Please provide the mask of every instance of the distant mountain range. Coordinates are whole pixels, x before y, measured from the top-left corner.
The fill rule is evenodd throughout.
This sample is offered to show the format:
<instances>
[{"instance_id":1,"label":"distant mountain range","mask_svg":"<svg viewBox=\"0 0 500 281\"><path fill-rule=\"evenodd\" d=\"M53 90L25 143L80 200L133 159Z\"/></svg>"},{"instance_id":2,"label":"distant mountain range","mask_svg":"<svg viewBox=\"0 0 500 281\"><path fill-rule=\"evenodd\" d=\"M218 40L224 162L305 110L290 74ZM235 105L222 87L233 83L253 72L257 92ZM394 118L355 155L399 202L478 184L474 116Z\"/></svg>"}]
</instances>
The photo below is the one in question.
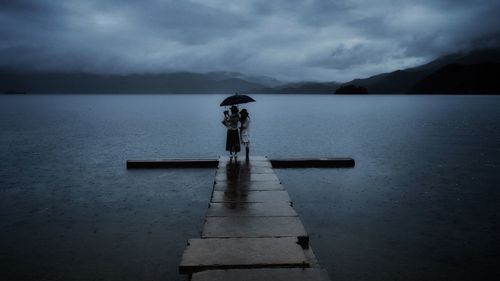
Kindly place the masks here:
<instances>
[{"instance_id":1,"label":"distant mountain range","mask_svg":"<svg viewBox=\"0 0 500 281\"><path fill-rule=\"evenodd\" d=\"M329 82L325 83L315 82L301 82L297 83L290 83L277 86L273 87L263 87L258 89L254 89L250 92L272 94L322 94L329 93L333 94L335 91L341 84L336 82Z\"/></svg>"},{"instance_id":2,"label":"distant mountain range","mask_svg":"<svg viewBox=\"0 0 500 281\"><path fill-rule=\"evenodd\" d=\"M152 74L106 75L86 73L40 72L28 72L0 71L0 93L72 93L76 94L95 93L123 93L128 94L151 93L176 93L180 94L203 93L217 93L228 94L236 92L245 93L302 94L334 94L337 89L342 87L342 94L350 94L347 89L366 88L369 94L500 94L500 49L475 51L464 54L457 54L445 56L423 65L417 67L385 73L362 79L355 79L346 83L329 82L325 83L313 82L285 83L271 77L263 76L251 76L236 72L215 72L201 73L183 72Z\"/></svg>"},{"instance_id":3,"label":"distant mountain range","mask_svg":"<svg viewBox=\"0 0 500 281\"><path fill-rule=\"evenodd\" d=\"M201 73L179 72L173 73L151 74L109 75L102 75L86 73L42 73L38 72L26 73L19 73L4 71L0 73L0 92L15 91L33 93L71 93L75 94L94 93L123 93L127 94L148 93L177 93L181 94L196 93L231 93L266 87L272 87L283 84L277 80L269 77L257 76L248 76L235 72L217 72Z\"/></svg>"},{"instance_id":4,"label":"distant mountain range","mask_svg":"<svg viewBox=\"0 0 500 281\"><path fill-rule=\"evenodd\" d=\"M469 94L473 93L478 94L500 94L500 50L481 50L463 54L448 55L421 66L377 75L363 79L355 79L342 85L350 85L361 86L367 88L370 94Z\"/></svg>"},{"instance_id":5,"label":"distant mountain range","mask_svg":"<svg viewBox=\"0 0 500 281\"><path fill-rule=\"evenodd\" d=\"M355 79L346 83L338 83L334 82L326 83L307 82L281 85L277 87L259 89L258 92L269 93L287 93L291 94L302 93L318 94L335 93L337 89L342 88L341 94L360 94L358 90L348 93L344 89L353 89L366 88L369 94L500 94L500 50L491 49L489 50L478 50L463 54L455 54L442 57L420 66L376 75L368 78L360 79Z\"/></svg>"}]
</instances>

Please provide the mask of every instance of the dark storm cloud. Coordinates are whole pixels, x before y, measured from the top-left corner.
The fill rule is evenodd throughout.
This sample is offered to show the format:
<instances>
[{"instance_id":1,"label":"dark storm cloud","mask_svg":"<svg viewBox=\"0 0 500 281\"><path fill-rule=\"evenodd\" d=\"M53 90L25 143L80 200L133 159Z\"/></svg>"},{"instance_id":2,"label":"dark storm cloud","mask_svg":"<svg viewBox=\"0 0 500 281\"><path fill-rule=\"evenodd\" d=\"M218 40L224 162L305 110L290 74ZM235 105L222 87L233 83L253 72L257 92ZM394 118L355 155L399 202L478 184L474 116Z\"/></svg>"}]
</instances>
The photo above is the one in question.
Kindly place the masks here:
<instances>
[{"instance_id":1,"label":"dark storm cloud","mask_svg":"<svg viewBox=\"0 0 500 281\"><path fill-rule=\"evenodd\" d=\"M431 0L409 1L379 0L347 0L333 1L319 0L235 1L213 0L170 1L152 0L143 1L53 0L20 0L10 1L0 0L0 67L17 69L89 71L103 73L153 72L182 70L193 71L231 70L254 74L268 75L287 80L344 80L412 66L445 54L486 46L498 46L500 31L500 1Z\"/></svg>"}]
</instances>

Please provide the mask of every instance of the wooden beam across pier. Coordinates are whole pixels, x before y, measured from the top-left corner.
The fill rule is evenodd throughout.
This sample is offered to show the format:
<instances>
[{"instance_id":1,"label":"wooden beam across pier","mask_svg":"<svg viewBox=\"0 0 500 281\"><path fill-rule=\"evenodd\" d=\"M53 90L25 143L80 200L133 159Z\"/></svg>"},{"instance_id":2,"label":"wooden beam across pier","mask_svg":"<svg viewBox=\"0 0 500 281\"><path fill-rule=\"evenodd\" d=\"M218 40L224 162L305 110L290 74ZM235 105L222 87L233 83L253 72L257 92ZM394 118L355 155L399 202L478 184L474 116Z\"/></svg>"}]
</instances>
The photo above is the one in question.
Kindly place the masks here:
<instances>
[{"instance_id":1,"label":"wooden beam across pier","mask_svg":"<svg viewBox=\"0 0 500 281\"><path fill-rule=\"evenodd\" d=\"M126 164L128 169L158 168L216 168L220 160L216 159L190 159L186 158L184 159L175 159L153 160L127 160Z\"/></svg>"},{"instance_id":2,"label":"wooden beam across pier","mask_svg":"<svg viewBox=\"0 0 500 281\"><path fill-rule=\"evenodd\" d=\"M269 167L276 168L348 168L356 166L353 158L275 158L267 160ZM160 168L216 168L219 164L219 159L214 158L200 159L195 159L185 158L183 159L174 159L152 160L127 160L126 164L128 169ZM257 169L262 169L266 167L254 167Z\"/></svg>"},{"instance_id":3,"label":"wooden beam across pier","mask_svg":"<svg viewBox=\"0 0 500 281\"><path fill-rule=\"evenodd\" d=\"M280 158L276 159L271 159L269 160L274 168L350 168L355 166L355 161L351 158Z\"/></svg>"}]
</instances>

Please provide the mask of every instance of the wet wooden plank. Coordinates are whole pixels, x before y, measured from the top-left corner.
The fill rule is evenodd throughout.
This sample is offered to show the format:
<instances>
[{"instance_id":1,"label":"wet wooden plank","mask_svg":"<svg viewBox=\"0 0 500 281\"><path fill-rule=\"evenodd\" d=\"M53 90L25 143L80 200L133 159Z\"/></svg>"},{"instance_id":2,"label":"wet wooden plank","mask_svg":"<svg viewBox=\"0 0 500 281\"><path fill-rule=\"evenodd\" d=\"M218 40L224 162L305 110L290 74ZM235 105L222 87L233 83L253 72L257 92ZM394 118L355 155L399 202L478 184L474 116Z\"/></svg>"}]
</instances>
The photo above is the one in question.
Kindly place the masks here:
<instances>
[{"instance_id":1,"label":"wet wooden plank","mask_svg":"<svg viewBox=\"0 0 500 281\"><path fill-rule=\"evenodd\" d=\"M298 216L296 212L288 202L284 203L276 202L271 203L210 203L207 212L206 217L243 217L247 216L256 217L262 216L271 217L278 217L285 216L287 217Z\"/></svg>"},{"instance_id":2,"label":"wet wooden plank","mask_svg":"<svg viewBox=\"0 0 500 281\"><path fill-rule=\"evenodd\" d=\"M214 203L239 202L244 203L254 203L277 202L291 202L291 199L286 191L278 191L274 190L266 191L244 191L246 192L236 190L232 191L213 191L211 202Z\"/></svg>"},{"instance_id":3,"label":"wet wooden plank","mask_svg":"<svg viewBox=\"0 0 500 281\"><path fill-rule=\"evenodd\" d=\"M268 269L252 269L216 270L210 270L197 273L192 276L192 281L236 281L266 281L270 280L275 281L330 281L330 278L325 270L313 268L282 268L278 269L270 268Z\"/></svg>"},{"instance_id":4,"label":"wet wooden plank","mask_svg":"<svg viewBox=\"0 0 500 281\"><path fill-rule=\"evenodd\" d=\"M215 183L214 188L215 191L233 191L237 190L242 191L260 191L281 190L285 190L285 186L278 182L268 182L264 181L258 182L220 182Z\"/></svg>"},{"instance_id":5,"label":"wet wooden plank","mask_svg":"<svg viewBox=\"0 0 500 281\"><path fill-rule=\"evenodd\" d=\"M244 156L242 159L241 157L236 160L231 160L227 157L220 157L219 160L219 167L224 167L234 165L241 165L239 166L245 165L249 165L253 167L267 167L271 168L272 166L268 159L266 158L256 159L251 157L251 161L245 161Z\"/></svg>"},{"instance_id":6,"label":"wet wooden plank","mask_svg":"<svg viewBox=\"0 0 500 281\"><path fill-rule=\"evenodd\" d=\"M251 166L241 165L243 166L235 167L227 166L223 167L219 167L216 171L217 174L227 173L226 174L230 173L234 170L237 172L242 173L263 174L274 174L274 171L272 167L261 167Z\"/></svg>"},{"instance_id":7,"label":"wet wooden plank","mask_svg":"<svg viewBox=\"0 0 500 281\"><path fill-rule=\"evenodd\" d=\"M216 182L229 181L236 181L239 183L243 182L262 181L272 181L279 182L279 180L276 174L274 173L254 173L250 171L248 172L242 171L238 171L240 172L232 172L226 173L228 172L217 173L215 179Z\"/></svg>"},{"instance_id":8,"label":"wet wooden plank","mask_svg":"<svg viewBox=\"0 0 500 281\"><path fill-rule=\"evenodd\" d=\"M269 160L274 168L343 168L354 167L355 163L354 159L350 158L283 158L281 159L271 159Z\"/></svg>"},{"instance_id":9,"label":"wet wooden plank","mask_svg":"<svg viewBox=\"0 0 500 281\"><path fill-rule=\"evenodd\" d=\"M192 273L204 270L213 269L226 269L284 267L308 267L308 263L303 251L296 238L287 237L283 238L247 238L207 239L190 239L182 257L179 269L180 273Z\"/></svg>"},{"instance_id":10,"label":"wet wooden plank","mask_svg":"<svg viewBox=\"0 0 500 281\"><path fill-rule=\"evenodd\" d=\"M269 161L269 159L265 156L250 156L249 162L261 161ZM231 161L229 156L220 156L219 158L221 162L222 163ZM238 161L239 161L243 163L247 162L244 156L244 154L239 154Z\"/></svg>"},{"instance_id":11,"label":"wet wooden plank","mask_svg":"<svg viewBox=\"0 0 500 281\"><path fill-rule=\"evenodd\" d=\"M300 240L307 240L308 235L298 217L252 217L247 216L243 217L207 217L205 221L201 238L254 238L277 237L299 237Z\"/></svg>"},{"instance_id":12,"label":"wet wooden plank","mask_svg":"<svg viewBox=\"0 0 500 281\"><path fill-rule=\"evenodd\" d=\"M165 159L163 160L127 160L126 164L128 169L156 168L210 168L217 167L219 162L217 159Z\"/></svg>"}]
</instances>

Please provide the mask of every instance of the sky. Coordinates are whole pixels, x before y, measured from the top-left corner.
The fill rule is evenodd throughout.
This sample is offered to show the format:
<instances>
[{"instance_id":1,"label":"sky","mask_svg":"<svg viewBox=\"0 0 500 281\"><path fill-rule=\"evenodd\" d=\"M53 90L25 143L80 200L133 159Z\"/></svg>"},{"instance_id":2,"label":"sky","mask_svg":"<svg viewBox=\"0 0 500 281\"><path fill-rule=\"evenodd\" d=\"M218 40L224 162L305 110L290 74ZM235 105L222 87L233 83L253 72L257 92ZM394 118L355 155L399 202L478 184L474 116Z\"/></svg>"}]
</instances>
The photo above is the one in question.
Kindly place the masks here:
<instances>
[{"instance_id":1,"label":"sky","mask_svg":"<svg viewBox=\"0 0 500 281\"><path fill-rule=\"evenodd\" d=\"M418 1L390 0L237 0L177 0L0 0L0 69L51 71L76 71L119 74L188 71L198 72L221 71L234 71L252 75L270 76L285 81L345 81L419 65L446 54L500 45L500 0L422 0Z\"/></svg>"}]
</instances>

